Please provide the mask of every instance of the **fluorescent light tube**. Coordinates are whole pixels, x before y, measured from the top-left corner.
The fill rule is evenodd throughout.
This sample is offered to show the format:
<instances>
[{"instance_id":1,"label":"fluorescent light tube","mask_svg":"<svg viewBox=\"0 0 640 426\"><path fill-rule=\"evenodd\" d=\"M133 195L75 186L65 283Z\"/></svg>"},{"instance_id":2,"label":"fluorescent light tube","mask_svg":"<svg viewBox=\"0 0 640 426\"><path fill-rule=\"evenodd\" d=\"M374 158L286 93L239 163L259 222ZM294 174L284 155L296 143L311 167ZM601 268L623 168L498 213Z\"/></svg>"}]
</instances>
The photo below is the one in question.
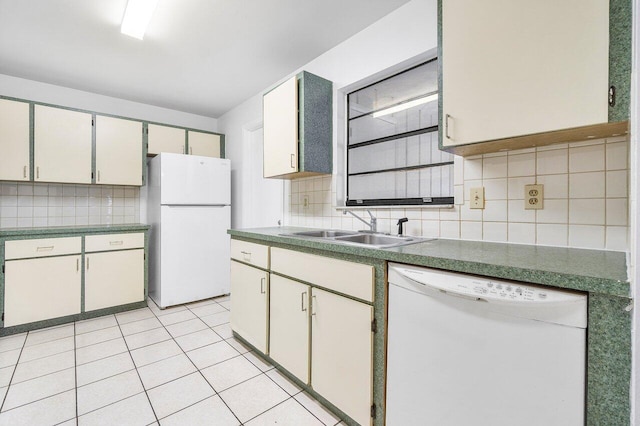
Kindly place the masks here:
<instances>
[{"instance_id":1,"label":"fluorescent light tube","mask_svg":"<svg viewBox=\"0 0 640 426\"><path fill-rule=\"evenodd\" d=\"M438 93L427 96L400 104L375 112L372 116L376 118L383 116L392 114L398 112L420 105L437 100L438 98Z\"/></svg>"},{"instance_id":2,"label":"fluorescent light tube","mask_svg":"<svg viewBox=\"0 0 640 426\"><path fill-rule=\"evenodd\" d=\"M121 26L121 33L142 40L149 23L159 0L128 0Z\"/></svg>"}]
</instances>

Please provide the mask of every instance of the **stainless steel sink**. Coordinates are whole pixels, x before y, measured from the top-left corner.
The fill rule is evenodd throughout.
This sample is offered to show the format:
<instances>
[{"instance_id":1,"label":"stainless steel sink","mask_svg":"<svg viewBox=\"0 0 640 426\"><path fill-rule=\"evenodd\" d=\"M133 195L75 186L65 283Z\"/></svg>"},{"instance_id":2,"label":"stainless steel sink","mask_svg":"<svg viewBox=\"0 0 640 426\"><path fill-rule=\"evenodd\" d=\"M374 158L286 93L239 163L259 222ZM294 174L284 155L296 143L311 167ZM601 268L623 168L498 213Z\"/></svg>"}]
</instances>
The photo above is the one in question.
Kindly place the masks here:
<instances>
[{"instance_id":1,"label":"stainless steel sink","mask_svg":"<svg viewBox=\"0 0 640 426\"><path fill-rule=\"evenodd\" d=\"M372 233L337 230L313 230L311 231L304 231L281 234L282 236L302 238L306 238L321 239L328 242L350 245L356 245L374 248L386 248L397 247L420 242L427 240L423 238L396 236Z\"/></svg>"},{"instance_id":2,"label":"stainless steel sink","mask_svg":"<svg viewBox=\"0 0 640 426\"><path fill-rule=\"evenodd\" d=\"M350 231L332 230L318 230L316 231L311 231L297 232L289 234L288 235L298 236L302 237L325 238L331 238L344 236L348 236L357 234L357 232Z\"/></svg>"},{"instance_id":3,"label":"stainless steel sink","mask_svg":"<svg viewBox=\"0 0 640 426\"><path fill-rule=\"evenodd\" d=\"M360 234L337 238L336 241L360 244L370 246L382 248L383 247L387 247L410 244L422 240L416 238L374 234Z\"/></svg>"}]
</instances>

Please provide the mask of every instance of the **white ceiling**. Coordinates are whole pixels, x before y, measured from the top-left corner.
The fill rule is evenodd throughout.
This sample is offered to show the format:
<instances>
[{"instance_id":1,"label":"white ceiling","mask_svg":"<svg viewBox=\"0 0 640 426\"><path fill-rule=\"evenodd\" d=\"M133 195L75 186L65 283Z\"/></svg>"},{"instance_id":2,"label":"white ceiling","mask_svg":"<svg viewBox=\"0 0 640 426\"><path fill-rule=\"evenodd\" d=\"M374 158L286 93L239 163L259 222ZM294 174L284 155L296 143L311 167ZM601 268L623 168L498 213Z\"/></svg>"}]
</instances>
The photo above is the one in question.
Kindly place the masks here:
<instances>
[{"instance_id":1,"label":"white ceiling","mask_svg":"<svg viewBox=\"0 0 640 426\"><path fill-rule=\"evenodd\" d=\"M206 116L217 117L361 30L409 0L160 0L143 41L123 35L118 31L127 0L0 0L0 73L97 93Z\"/></svg>"}]
</instances>

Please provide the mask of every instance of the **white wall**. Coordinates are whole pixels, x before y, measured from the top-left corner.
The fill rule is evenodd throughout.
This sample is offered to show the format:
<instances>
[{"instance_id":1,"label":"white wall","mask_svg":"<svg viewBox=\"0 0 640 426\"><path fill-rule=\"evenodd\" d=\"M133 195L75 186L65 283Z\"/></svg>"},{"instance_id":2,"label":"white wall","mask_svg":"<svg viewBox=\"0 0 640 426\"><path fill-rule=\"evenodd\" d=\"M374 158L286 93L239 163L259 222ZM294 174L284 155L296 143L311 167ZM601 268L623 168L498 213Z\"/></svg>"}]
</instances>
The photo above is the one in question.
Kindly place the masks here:
<instances>
[{"instance_id":1,"label":"white wall","mask_svg":"<svg viewBox=\"0 0 640 426\"><path fill-rule=\"evenodd\" d=\"M158 122L208 131L217 131L217 119L168 109L155 106L68 88L0 74L0 95L59 105L74 108L138 119Z\"/></svg>"},{"instance_id":2,"label":"white wall","mask_svg":"<svg viewBox=\"0 0 640 426\"><path fill-rule=\"evenodd\" d=\"M437 17L435 0L413 0L307 64L285 76L280 80L219 118L219 131L226 135L226 152L232 163L232 228L252 226L242 216L243 198L251 197L251 189L247 183L245 164L248 146L243 136L243 126L251 126L262 120L262 94L272 87L303 69L334 82L334 94L339 89L422 54L437 47ZM334 117L334 141L339 127Z\"/></svg>"}]
</instances>

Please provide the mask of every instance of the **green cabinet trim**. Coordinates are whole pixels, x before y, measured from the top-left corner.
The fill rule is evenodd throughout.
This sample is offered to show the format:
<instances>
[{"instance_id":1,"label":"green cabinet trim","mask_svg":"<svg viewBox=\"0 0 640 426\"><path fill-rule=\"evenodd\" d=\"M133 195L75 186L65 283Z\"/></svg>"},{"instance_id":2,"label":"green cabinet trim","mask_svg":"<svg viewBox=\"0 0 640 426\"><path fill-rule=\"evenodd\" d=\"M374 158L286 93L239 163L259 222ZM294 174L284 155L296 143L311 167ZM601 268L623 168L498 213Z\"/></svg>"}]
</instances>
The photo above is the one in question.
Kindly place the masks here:
<instances>
[{"instance_id":1,"label":"green cabinet trim","mask_svg":"<svg viewBox=\"0 0 640 426\"><path fill-rule=\"evenodd\" d=\"M609 122L625 121L629 119L630 115L630 97L632 62L632 0L609 0L609 17L610 21L609 34L609 84L616 87L616 101L613 107L609 106Z\"/></svg>"}]
</instances>

